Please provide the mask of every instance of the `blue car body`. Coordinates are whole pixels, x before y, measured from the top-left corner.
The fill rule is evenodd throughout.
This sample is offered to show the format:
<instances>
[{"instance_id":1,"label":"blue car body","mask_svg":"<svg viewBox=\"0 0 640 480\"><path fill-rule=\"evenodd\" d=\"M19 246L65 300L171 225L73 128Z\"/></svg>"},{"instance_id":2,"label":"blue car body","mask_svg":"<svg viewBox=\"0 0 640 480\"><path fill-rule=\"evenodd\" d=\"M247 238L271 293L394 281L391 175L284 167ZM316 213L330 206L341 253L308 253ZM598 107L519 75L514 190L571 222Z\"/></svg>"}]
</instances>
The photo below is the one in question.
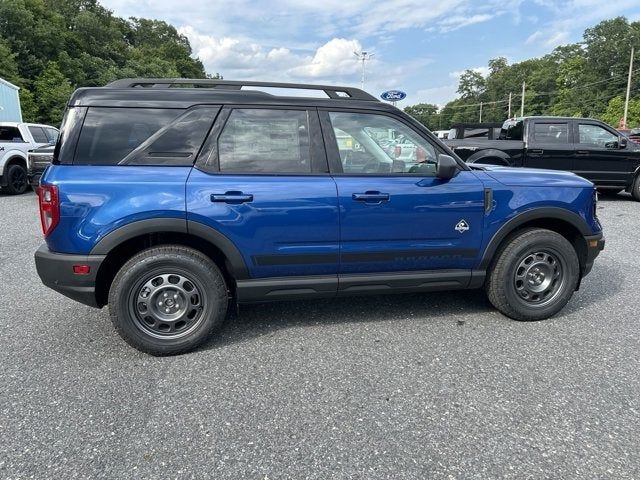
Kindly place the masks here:
<instances>
[{"instance_id":1,"label":"blue car body","mask_svg":"<svg viewBox=\"0 0 640 480\"><path fill-rule=\"evenodd\" d=\"M595 191L591 183L571 173L496 167L470 168L460 162L459 172L451 179L414 175L343 175L330 171L307 174L230 174L201 167L197 158L191 165L84 165L76 159L64 162L65 145L58 145L59 160L42 175L41 184L58 187L60 215L58 225L46 236L46 244L36 254L38 269L45 284L88 305L103 306L114 271L123 263L122 257L161 240L207 246L226 268L233 295L239 302L296 297L323 297L354 293L479 287L500 243L522 225L554 225L567 231L581 254L581 274L586 275L602 245L602 230L595 213ZM69 110L95 105L126 106L126 96L115 90L94 98L81 89L71 100ZM391 106L364 101L362 108L375 108L402 120L446 155L455 155L417 122ZM183 101L187 104L273 102L263 97L243 97L235 93L215 93L212 99L197 91ZM79 262L93 267L90 274L79 279L67 270ZM308 105L308 109L344 108L338 99ZM69 143L81 126L68 125L61 138ZM144 101L160 102L157 92L141 92ZM305 100L290 98L291 108L300 108ZM163 99L163 106L181 106ZM355 197L366 194L370 200L360 201Z\"/></svg>"}]
</instances>

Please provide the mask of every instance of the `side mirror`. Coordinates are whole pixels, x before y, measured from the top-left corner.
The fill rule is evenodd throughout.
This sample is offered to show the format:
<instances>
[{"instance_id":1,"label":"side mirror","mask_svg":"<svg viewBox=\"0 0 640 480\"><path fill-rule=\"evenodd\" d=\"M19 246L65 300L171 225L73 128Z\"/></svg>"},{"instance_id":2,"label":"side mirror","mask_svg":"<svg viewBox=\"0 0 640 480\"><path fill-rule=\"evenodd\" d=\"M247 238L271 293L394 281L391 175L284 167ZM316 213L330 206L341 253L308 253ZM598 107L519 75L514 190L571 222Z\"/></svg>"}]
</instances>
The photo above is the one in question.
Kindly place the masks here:
<instances>
[{"instance_id":1,"label":"side mirror","mask_svg":"<svg viewBox=\"0 0 640 480\"><path fill-rule=\"evenodd\" d=\"M618 143L620 149L624 149L628 147L627 146L628 142L626 137L621 135Z\"/></svg>"},{"instance_id":2,"label":"side mirror","mask_svg":"<svg viewBox=\"0 0 640 480\"><path fill-rule=\"evenodd\" d=\"M436 170L436 176L441 179L448 180L454 177L458 172L459 168L457 163L454 158L448 155L440 154L438 158Z\"/></svg>"}]
</instances>

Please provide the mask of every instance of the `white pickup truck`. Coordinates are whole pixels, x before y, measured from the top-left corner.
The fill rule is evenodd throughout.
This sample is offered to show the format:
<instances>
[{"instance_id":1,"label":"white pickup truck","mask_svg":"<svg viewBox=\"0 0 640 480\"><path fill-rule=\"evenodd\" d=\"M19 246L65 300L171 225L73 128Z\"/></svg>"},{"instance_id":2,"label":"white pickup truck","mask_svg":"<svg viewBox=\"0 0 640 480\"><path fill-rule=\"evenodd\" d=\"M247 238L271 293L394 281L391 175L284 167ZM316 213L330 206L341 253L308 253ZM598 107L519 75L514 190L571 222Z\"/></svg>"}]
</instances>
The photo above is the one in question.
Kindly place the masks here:
<instances>
[{"instance_id":1,"label":"white pickup truck","mask_svg":"<svg viewBox=\"0 0 640 480\"><path fill-rule=\"evenodd\" d=\"M0 122L0 186L4 192L11 194L20 194L25 192L29 186L27 172L27 157L28 151L45 145L54 145L59 134L58 129L47 125L10 122Z\"/></svg>"}]
</instances>

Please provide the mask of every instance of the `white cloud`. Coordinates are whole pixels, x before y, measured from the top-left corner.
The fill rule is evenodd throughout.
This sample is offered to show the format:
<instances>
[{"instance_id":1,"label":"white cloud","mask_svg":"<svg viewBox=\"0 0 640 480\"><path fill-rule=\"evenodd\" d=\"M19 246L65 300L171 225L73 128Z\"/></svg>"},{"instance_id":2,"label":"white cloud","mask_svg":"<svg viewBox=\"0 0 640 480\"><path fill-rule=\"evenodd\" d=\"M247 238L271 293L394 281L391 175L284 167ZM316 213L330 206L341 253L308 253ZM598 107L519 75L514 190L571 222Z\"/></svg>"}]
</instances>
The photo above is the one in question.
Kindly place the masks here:
<instances>
[{"instance_id":1,"label":"white cloud","mask_svg":"<svg viewBox=\"0 0 640 480\"><path fill-rule=\"evenodd\" d=\"M444 32L452 31L468 26L488 21L495 17L495 15L489 14L478 14L474 15L468 16L457 15L445 18L445 19L439 22L440 30Z\"/></svg>"}]
</instances>

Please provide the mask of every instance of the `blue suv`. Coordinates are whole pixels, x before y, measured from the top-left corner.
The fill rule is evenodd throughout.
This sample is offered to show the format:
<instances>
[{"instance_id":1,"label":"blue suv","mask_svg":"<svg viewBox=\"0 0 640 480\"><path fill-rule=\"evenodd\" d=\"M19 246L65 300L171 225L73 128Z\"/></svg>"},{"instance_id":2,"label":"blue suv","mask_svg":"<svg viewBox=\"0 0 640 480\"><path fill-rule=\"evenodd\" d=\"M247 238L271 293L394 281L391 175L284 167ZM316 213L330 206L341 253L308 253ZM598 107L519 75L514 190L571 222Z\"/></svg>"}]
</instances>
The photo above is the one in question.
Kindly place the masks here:
<instances>
[{"instance_id":1,"label":"blue suv","mask_svg":"<svg viewBox=\"0 0 640 480\"><path fill-rule=\"evenodd\" d=\"M492 304L505 315L518 320L538 320L552 316L565 306L605 244L596 212L596 193L591 182L566 172L466 165L428 130L406 114L360 90L348 87L184 79L125 79L101 88L78 89L69 100L52 164L43 175L38 192L42 226L46 242L35 254L37 270L44 284L73 299L95 307L108 306L115 329L132 346L155 355L177 354L194 348L211 336L235 304L287 299L331 298L335 296L484 288ZM294 89L315 90L319 95L303 97L287 93Z\"/></svg>"}]
</instances>

